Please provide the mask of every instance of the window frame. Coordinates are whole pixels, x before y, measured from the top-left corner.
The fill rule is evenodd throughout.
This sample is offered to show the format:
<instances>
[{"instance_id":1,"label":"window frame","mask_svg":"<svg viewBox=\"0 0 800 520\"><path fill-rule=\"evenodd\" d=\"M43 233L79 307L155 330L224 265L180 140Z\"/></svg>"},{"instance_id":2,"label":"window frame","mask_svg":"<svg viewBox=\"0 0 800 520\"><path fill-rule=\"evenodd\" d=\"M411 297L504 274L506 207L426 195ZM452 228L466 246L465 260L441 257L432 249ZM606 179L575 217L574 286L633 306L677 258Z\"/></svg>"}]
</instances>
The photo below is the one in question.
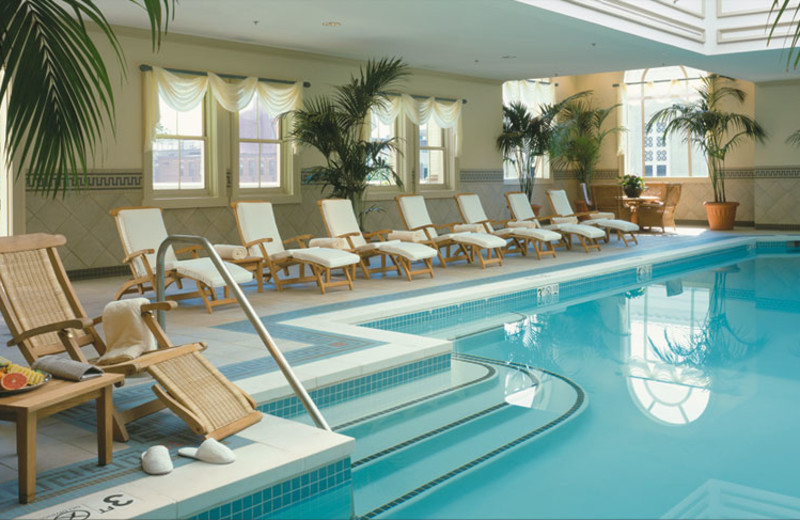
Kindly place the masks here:
<instances>
[{"instance_id":1,"label":"window frame","mask_svg":"<svg viewBox=\"0 0 800 520\"><path fill-rule=\"evenodd\" d=\"M395 171L398 176L402 180L403 184L402 188L394 184L389 185L369 184L366 193L366 200L376 201L383 200L393 200L395 196L402 194L409 193L412 188L408 171L408 145L407 132L410 125L404 115L399 115L393 123L396 150L393 152L395 164ZM372 124L371 118L365 122L364 129L364 134L371 138Z\"/></svg>"},{"instance_id":2,"label":"window frame","mask_svg":"<svg viewBox=\"0 0 800 520\"><path fill-rule=\"evenodd\" d=\"M154 189L154 146L144 152L143 185L143 204L167 208L178 208L223 206L227 204L227 195L224 175L219 174L224 170L218 148L219 124L216 103L207 92L201 104L203 110L204 174L204 187L199 189L170 190ZM163 134L168 140L182 137ZM155 102L160 104L161 98L160 92ZM158 134L154 134L154 142L161 138ZM186 136L187 139L197 140L196 136Z\"/></svg>"},{"instance_id":3,"label":"window frame","mask_svg":"<svg viewBox=\"0 0 800 520\"><path fill-rule=\"evenodd\" d=\"M430 198L441 198L450 197L459 191L459 160L456 154L456 128L441 128L443 135L443 147L421 147L419 143L420 126L412 124L407 135L409 142L414 144L409 148L413 151L414 161L409 170L409 175L413 183L413 193ZM424 183L420 182L420 151L424 149L442 149L444 153L443 175L444 179L443 183L437 184Z\"/></svg>"}]
</instances>

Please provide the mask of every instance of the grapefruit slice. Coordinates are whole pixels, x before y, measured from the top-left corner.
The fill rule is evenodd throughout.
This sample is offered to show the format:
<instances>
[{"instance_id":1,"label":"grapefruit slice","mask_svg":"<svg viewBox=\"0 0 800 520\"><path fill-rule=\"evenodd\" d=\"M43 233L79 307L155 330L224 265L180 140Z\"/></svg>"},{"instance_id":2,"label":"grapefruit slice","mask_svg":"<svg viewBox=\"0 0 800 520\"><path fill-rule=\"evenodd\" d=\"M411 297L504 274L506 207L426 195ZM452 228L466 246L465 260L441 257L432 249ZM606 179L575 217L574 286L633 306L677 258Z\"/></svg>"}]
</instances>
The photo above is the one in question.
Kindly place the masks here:
<instances>
[{"instance_id":1,"label":"grapefruit slice","mask_svg":"<svg viewBox=\"0 0 800 520\"><path fill-rule=\"evenodd\" d=\"M28 382L28 378L24 374L18 373L9 373L0 378L0 386L5 390L17 390L25 387Z\"/></svg>"}]
</instances>

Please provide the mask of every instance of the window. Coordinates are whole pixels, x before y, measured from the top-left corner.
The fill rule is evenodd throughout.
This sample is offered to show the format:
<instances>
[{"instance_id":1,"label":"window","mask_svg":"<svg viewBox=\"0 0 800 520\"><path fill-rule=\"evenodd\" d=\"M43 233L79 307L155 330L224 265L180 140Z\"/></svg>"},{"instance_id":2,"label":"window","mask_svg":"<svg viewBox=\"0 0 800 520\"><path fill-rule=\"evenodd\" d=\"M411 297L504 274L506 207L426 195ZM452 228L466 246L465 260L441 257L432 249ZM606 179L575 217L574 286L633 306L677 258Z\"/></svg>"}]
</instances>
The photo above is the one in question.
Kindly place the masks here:
<instances>
[{"instance_id":1,"label":"window","mask_svg":"<svg viewBox=\"0 0 800 520\"><path fill-rule=\"evenodd\" d=\"M441 185L445 184L446 178L446 141L445 130L436 123L432 117L427 122L419 127L418 137L419 141L419 183L423 185Z\"/></svg>"},{"instance_id":2,"label":"window","mask_svg":"<svg viewBox=\"0 0 800 520\"><path fill-rule=\"evenodd\" d=\"M397 123L389 124L383 123L374 112L370 114L369 129L370 141L385 141L396 138L397 134ZM396 150L392 149L387 149L380 155L386 165L399 175L401 174ZM374 174L368 181L370 185L377 186L394 186L393 177L389 171ZM401 144L395 141L395 145Z\"/></svg>"},{"instance_id":3,"label":"window","mask_svg":"<svg viewBox=\"0 0 800 520\"><path fill-rule=\"evenodd\" d=\"M279 118L270 116L260 105L255 95L249 105L239 113L238 122L238 162L239 166L238 175L238 185L240 189L280 188L281 184L281 155L282 135L281 122Z\"/></svg>"},{"instance_id":4,"label":"window","mask_svg":"<svg viewBox=\"0 0 800 520\"><path fill-rule=\"evenodd\" d=\"M207 141L204 122L205 118L203 102L190 111L180 112L170 107L163 99L159 97L159 110L160 116L153 145L152 164L153 171L152 186L154 190L203 190L206 186L206 171Z\"/></svg>"},{"instance_id":5,"label":"window","mask_svg":"<svg viewBox=\"0 0 800 520\"><path fill-rule=\"evenodd\" d=\"M555 103L555 85L547 78L514 81L508 81L503 84L503 104L508 105L515 102L520 102L527 108L529 113L537 116L540 112L539 107L542 105ZM548 156L537 156L532 163L532 168L535 178L540 179L550 178L550 162ZM516 167L513 161L517 161L515 157L511 157L503 160L503 172L504 182L518 184L518 175Z\"/></svg>"},{"instance_id":6,"label":"window","mask_svg":"<svg viewBox=\"0 0 800 520\"><path fill-rule=\"evenodd\" d=\"M708 173L704 155L698 147L686 142L685 137L678 134L673 134L664 139L663 134L665 123L659 123L652 128L650 132L645 131L648 120L659 110L680 102L692 102L696 96L696 90L700 84L699 78L706 74L701 71L681 66L665 67L625 71L626 111L627 142L626 165L626 173L649 177L706 177Z\"/></svg>"}]
</instances>

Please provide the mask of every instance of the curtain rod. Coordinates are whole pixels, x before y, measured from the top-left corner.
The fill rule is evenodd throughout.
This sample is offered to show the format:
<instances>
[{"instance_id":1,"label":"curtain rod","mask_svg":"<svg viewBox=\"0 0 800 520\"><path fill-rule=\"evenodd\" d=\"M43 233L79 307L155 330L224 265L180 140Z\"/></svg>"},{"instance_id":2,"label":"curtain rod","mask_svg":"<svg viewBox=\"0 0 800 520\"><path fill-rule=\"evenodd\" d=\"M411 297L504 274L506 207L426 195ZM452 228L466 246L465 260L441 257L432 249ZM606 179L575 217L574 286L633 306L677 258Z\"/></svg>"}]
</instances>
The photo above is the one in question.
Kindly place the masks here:
<instances>
[{"instance_id":1,"label":"curtain rod","mask_svg":"<svg viewBox=\"0 0 800 520\"><path fill-rule=\"evenodd\" d=\"M696 77L692 78L680 78L673 80L666 79L660 80L647 81L629 82L624 82L625 85L639 85L653 83L665 83L675 81L688 81L701 80L703 77ZM614 83L611 87L618 87L621 85L618 83Z\"/></svg>"},{"instance_id":2,"label":"curtain rod","mask_svg":"<svg viewBox=\"0 0 800 520\"><path fill-rule=\"evenodd\" d=\"M455 102L459 99L451 98L445 98L441 97L420 95L412 94L407 94L411 97L417 99L428 99L432 97L434 100L438 101ZM383 94L391 96L399 96L403 93L392 92L383 92ZM467 99L461 99L463 105L467 103Z\"/></svg>"},{"instance_id":3,"label":"curtain rod","mask_svg":"<svg viewBox=\"0 0 800 520\"><path fill-rule=\"evenodd\" d=\"M526 79L525 81L532 83L538 83L546 85L550 85L552 81L548 81L536 79Z\"/></svg>"},{"instance_id":4,"label":"curtain rod","mask_svg":"<svg viewBox=\"0 0 800 520\"><path fill-rule=\"evenodd\" d=\"M172 73L202 76L207 76L207 72L183 69L171 68L165 68L163 69ZM295 81L259 77L257 81L285 84L295 84ZM216 73L217 76L226 79L246 79L247 76L220 73ZM140 71L148 71L152 70L153 66L144 64L139 66ZM311 86L311 82L305 81L301 84L307 88Z\"/></svg>"}]
</instances>

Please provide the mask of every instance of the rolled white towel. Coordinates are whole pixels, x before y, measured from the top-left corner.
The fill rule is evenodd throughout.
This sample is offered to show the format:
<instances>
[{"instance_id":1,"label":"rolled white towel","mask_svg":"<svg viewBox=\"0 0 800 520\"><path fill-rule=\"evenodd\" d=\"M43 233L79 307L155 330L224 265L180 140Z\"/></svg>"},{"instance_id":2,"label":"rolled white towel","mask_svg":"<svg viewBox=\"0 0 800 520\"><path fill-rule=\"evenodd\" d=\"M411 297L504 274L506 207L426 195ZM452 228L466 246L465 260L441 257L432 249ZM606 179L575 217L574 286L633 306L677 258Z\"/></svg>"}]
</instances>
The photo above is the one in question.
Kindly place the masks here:
<instances>
[{"instance_id":1,"label":"rolled white towel","mask_svg":"<svg viewBox=\"0 0 800 520\"><path fill-rule=\"evenodd\" d=\"M132 360L146 352L156 350L157 346L155 338L141 317L141 306L150 303L147 298L133 298L126 300L110 302L103 310L102 319L108 350L98 361L98 365L109 365Z\"/></svg>"},{"instance_id":2,"label":"rolled white towel","mask_svg":"<svg viewBox=\"0 0 800 520\"><path fill-rule=\"evenodd\" d=\"M220 256L224 259L241 260L247 257L247 250L244 246L225 244L215 244L213 247Z\"/></svg>"}]
</instances>

